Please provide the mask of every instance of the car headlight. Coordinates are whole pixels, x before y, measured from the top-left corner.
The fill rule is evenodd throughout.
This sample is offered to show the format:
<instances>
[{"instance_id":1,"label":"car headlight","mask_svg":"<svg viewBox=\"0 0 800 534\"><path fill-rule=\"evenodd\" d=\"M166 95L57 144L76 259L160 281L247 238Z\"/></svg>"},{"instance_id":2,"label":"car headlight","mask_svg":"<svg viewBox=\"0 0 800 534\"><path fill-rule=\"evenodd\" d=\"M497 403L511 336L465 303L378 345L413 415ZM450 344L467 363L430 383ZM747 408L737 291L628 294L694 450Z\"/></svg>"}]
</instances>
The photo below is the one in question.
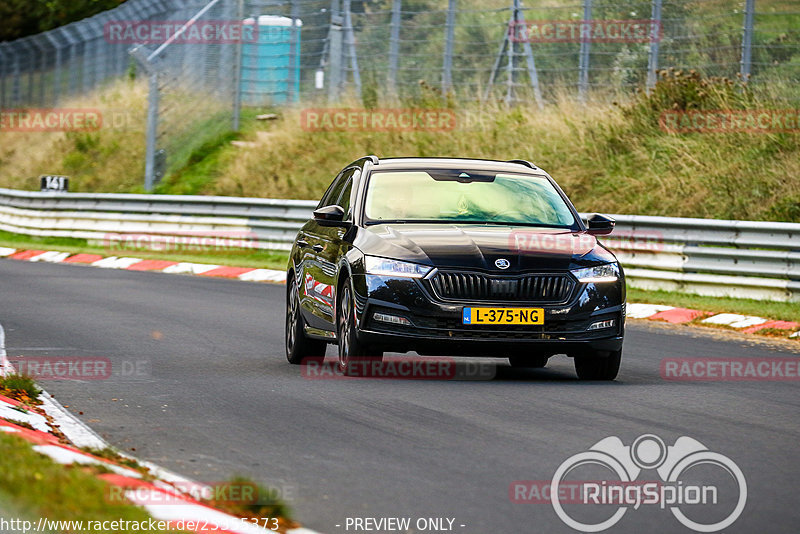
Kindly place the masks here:
<instances>
[{"instance_id":1,"label":"car headlight","mask_svg":"<svg viewBox=\"0 0 800 534\"><path fill-rule=\"evenodd\" d=\"M413 278L421 278L428 274L433 267L408 262L366 255L364 258L367 274L396 277Z\"/></svg>"},{"instance_id":2,"label":"car headlight","mask_svg":"<svg viewBox=\"0 0 800 534\"><path fill-rule=\"evenodd\" d=\"M614 282L619 279L619 267L617 263L611 263L592 267L584 268L571 271L573 275L577 278L579 282L586 283L601 283Z\"/></svg>"}]
</instances>

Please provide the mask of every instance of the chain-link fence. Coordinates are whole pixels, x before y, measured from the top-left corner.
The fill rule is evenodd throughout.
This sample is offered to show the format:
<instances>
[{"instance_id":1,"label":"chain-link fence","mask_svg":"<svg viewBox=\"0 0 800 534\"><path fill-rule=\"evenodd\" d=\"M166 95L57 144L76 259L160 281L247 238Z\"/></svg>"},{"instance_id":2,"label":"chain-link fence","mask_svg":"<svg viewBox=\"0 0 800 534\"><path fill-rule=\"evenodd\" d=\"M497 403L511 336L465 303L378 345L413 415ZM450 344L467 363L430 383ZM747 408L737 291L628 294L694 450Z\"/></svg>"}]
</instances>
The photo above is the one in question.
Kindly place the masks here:
<instances>
[{"instance_id":1,"label":"chain-link fence","mask_svg":"<svg viewBox=\"0 0 800 534\"><path fill-rule=\"evenodd\" d=\"M567 0L547 3L515 0L129 0L117 9L49 32L0 45L0 109L58 106L74 95L88 95L108 81L143 73L150 81L147 174L149 188L167 171L178 169L190 159L194 149L212 137L237 128L242 110L326 101L334 104L349 95L369 106L392 100L409 101L432 87L461 100L503 99L507 102L535 101L542 105L564 95L583 99L618 98L654 84L659 68L693 69L708 76L745 77L753 84L764 86L778 82L789 87L800 82L800 3L796 0Z\"/></svg>"}]
</instances>

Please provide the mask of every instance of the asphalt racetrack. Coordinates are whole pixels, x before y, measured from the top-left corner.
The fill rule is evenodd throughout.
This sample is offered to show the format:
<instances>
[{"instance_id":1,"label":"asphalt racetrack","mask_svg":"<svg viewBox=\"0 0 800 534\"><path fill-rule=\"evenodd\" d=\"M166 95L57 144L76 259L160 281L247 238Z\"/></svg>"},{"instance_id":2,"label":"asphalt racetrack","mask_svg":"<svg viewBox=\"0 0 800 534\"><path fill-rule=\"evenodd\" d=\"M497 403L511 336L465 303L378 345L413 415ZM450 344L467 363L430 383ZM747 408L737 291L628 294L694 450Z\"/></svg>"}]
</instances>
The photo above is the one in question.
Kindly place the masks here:
<instances>
[{"instance_id":1,"label":"asphalt racetrack","mask_svg":"<svg viewBox=\"0 0 800 534\"><path fill-rule=\"evenodd\" d=\"M573 532L547 503L513 503L508 490L518 480L549 481L563 461L609 436L617 436L628 446L641 434L656 434L669 445L686 435L735 461L747 480L747 502L742 514L726 532L797 532L800 523L799 488L800 400L798 381L674 382L661 379L660 363L666 357L798 357L798 343L762 341L738 335L629 321L620 376L614 383L578 383L570 359L556 356L545 370L515 370L499 361L493 380L310 380L285 361L283 343L284 287L279 285L2 260L0 264L0 322L5 328L9 357L78 356L110 360L113 376L95 380L48 380L40 384L116 447L198 480L211 483L241 473L278 489L304 525L324 533L355 532L353 518L409 517L413 527L418 518L450 518L452 532L481 533ZM646 505L628 511L609 532L691 532L666 509Z\"/></svg>"}]
</instances>

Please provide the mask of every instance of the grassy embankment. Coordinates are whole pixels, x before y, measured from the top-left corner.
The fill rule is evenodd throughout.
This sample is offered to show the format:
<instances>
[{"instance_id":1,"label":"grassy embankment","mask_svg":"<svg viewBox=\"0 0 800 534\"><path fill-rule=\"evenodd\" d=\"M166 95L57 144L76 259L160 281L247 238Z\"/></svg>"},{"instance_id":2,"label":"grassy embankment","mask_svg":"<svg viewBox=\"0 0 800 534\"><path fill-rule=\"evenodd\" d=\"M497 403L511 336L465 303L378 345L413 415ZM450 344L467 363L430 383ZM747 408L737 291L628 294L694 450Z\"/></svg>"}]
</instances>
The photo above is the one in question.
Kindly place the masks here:
<instances>
[{"instance_id":1,"label":"grassy embankment","mask_svg":"<svg viewBox=\"0 0 800 534\"><path fill-rule=\"evenodd\" d=\"M505 107L497 103L457 105L425 85L413 101L376 103L378 107L452 108L458 116L458 126L453 132L396 131L319 132L303 129L300 109L282 110L278 121L256 121L257 110L248 110L240 133L223 132L202 141L179 168L173 168L156 192L179 194L210 194L286 198L317 198L344 163L370 152L382 156L452 156L530 159L549 171L559 181L581 211L800 222L800 135L796 133L668 133L659 128L658 117L667 110L764 109L798 108L791 92L778 85L753 91L733 80L705 79L692 73L664 72L655 91L649 95L641 93L618 105L580 105L564 97L540 110L534 106ZM70 174L74 191L141 192L144 123L129 119L144 114L145 90L140 82L124 81L74 105L129 111L124 127L109 126L96 133L4 133L0 151L0 186L34 189L41 172ZM635 291L636 301L688 302L703 309L738 311L797 321L796 305L731 299L718 300ZM130 253L138 257L283 269L286 255L280 253L176 256L154 253ZM110 254L102 248L79 240L39 239L0 233L0 245Z\"/></svg>"}]
</instances>

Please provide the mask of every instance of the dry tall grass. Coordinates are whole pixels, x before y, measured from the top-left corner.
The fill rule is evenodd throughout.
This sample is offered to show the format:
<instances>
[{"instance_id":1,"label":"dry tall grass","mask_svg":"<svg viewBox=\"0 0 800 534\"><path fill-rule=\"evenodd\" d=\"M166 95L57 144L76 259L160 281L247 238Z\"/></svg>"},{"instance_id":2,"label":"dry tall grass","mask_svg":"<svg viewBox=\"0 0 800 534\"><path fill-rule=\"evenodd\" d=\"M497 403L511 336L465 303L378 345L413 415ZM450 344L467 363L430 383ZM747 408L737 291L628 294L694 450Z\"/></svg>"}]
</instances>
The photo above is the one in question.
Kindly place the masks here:
<instances>
[{"instance_id":1,"label":"dry tall grass","mask_svg":"<svg viewBox=\"0 0 800 534\"><path fill-rule=\"evenodd\" d=\"M42 174L65 174L72 177L71 190L125 192L138 189L144 172L144 139L147 93L147 83L126 80L114 83L91 95L62 102L58 107L64 109L83 109L98 110L102 115L102 126L96 132L0 132L0 186L27 189L38 189L38 176Z\"/></svg>"},{"instance_id":2,"label":"dry tall grass","mask_svg":"<svg viewBox=\"0 0 800 534\"><path fill-rule=\"evenodd\" d=\"M449 156L504 159L530 159L553 175L581 210L679 216L800 221L800 134L672 134L659 130L657 119L661 108L669 109L672 101L705 109L723 106L785 107L779 100L739 99L739 88L712 88L698 97L694 79L682 79L649 97L640 97L622 106L598 104L584 106L563 95L542 110L533 105L508 108L500 104L467 104L455 107L459 123L454 131L332 132L309 131L301 125L301 109L282 110L279 120L263 122L248 118L236 145L227 138L193 153L187 166L177 170L158 191L282 198L318 198L334 175L347 163L365 154L389 156ZM142 187L146 88L142 83L121 82L95 96L68 105L130 111L127 128L105 128L93 134L30 134L0 133L0 186L35 189L35 177L43 173L64 173L73 177L74 190L137 191ZM442 98L433 91L425 100L398 104L403 107L442 107ZM355 101L337 107L362 105Z\"/></svg>"}]
</instances>

